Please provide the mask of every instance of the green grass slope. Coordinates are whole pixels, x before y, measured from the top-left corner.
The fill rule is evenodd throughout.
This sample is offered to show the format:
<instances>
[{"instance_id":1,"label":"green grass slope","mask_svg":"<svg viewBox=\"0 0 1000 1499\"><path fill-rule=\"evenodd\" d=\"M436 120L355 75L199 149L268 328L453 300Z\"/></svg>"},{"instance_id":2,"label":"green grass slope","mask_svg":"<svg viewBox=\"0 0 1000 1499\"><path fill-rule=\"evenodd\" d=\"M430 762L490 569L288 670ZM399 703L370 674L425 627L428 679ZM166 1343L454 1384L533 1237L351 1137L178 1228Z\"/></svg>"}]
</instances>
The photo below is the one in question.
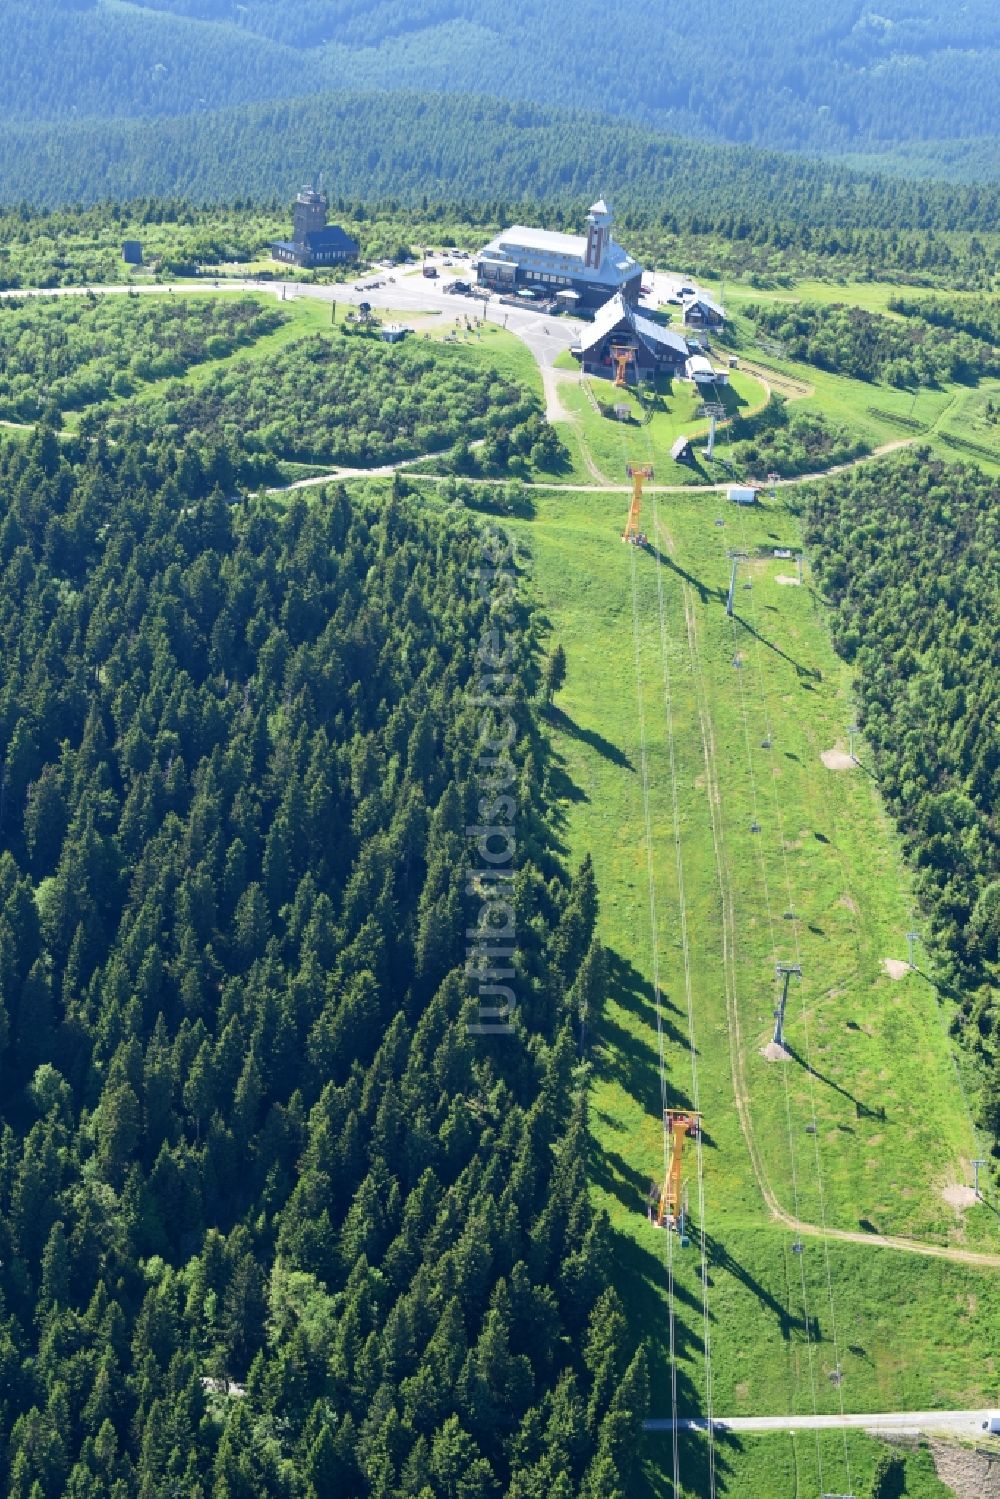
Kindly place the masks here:
<instances>
[{"instance_id":1,"label":"green grass slope","mask_svg":"<svg viewBox=\"0 0 1000 1499\"><path fill-rule=\"evenodd\" d=\"M998 1247L997 1224L984 1210L950 1205L978 1147L947 1034L947 1013L927 972L890 979L882 960L906 958L905 932L913 920L908 879L876 785L866 770L828 771L820 753L845 744L851 709L848 673L832 653L820 603L808 587L778 581L796 573L793 562L763 559L743 572L734 622L724 612L730 546L755 553L799 545L797 518L779 505L743 514L716 496L650 498L644 518L655 555L622 547L623 501L616 496L546 495L533 521L519 524L538 598L570 664L553 731L565 839L573 855L592 850L602 897L602 934L612 957L607 1001L592 1030L593 1187L615 1226L617 1276L634 1328L652 1340L654 1414L672 1411L670 1344L675 1344L677 1403L682 1413L706 1408L705 1290L715 1413L911 1408L983 1402L995 1384L996 1358L990 1328L1000 1308L996 1270L865 1243L876 1231L963 1251ZM695 1154L687 1156L692 1208L706 1235L706 1279L702 1279L698 1238L683 1252L645 1219L645 1189L663 1169L651 913L655 916L669 1103L699 1103L705 1117L704 1217L699 1210ZM794 1059L770 1064L759 1052L770 1036L775 960L801 961L804 979L791 992L787 1033ZM650 1492L666 1492L664 1438L650 1437ZM767 1202L817 1229L800 1233L776 1220ZM675 1280L673 1329L667 1299L669 1251ZM738 1475L743 1443L726 1460ZM823 1236L823 1224L860 1242ZM691 1068L689 1004L696 1056Z\"/></svg>"}]
</instances>

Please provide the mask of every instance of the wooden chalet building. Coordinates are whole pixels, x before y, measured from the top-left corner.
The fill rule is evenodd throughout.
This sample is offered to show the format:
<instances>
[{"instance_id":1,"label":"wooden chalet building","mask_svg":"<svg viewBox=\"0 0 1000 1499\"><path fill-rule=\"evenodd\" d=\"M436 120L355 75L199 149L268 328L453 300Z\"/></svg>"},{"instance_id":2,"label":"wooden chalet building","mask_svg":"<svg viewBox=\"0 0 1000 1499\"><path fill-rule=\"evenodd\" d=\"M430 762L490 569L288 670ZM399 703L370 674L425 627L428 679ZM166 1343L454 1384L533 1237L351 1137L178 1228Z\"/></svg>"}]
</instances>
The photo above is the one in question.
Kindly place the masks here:
<instances>
[{"instance_id":1,"label":"wooden chalet building","mask_svg":"<svg viewBox=\"0 0 1000 1499\"><path fill-rule=\"evenodd\" d=\"M698 328L719 328L724 325L725 317L723 309L713 301L702 293L698 293L685 301L682 315L684 324L689 327Z\"/></svg>"},{"instance_id":2,"label":"wooden chalet building","mask_svg":"<svg viewBox=\"0 0 1000 1499\"><path fill-rule=\"evenodd\" d=\"M683 376L689 353L686 341L681 335L661 326L639 312L618 293L598 311L592 324L584 329L578 346L571 351L580 360L584 373L612 377L616 371L613 351L629 350L631 354L626 373L628 381L660 374Z\"/></svg>"},{"instance_id":3,"label":"wooden chalet building","mask_svg":"<svg viewBox=\"0 0 1000 1499\"><path fill-rule=\"evenodd\" d=\"M636 302L640 296L642 268L612 237L613 214L603 199L592 205L587 216L587 233L581 236L516 225L499 233L480 253L476 265L478 284L493 292L511 294L527 292L557 301L565 310L592 310L620 294L627 302Z\"/></svg>"},{"instance_id":4,"label":"wooden chalet building","mask_svg":"<svg viewBox=\"0 0 1000 1499\"><path fill-rule=\"evenodd\" d=\"M350 262L358 259L359 245L341 227L327 224L328 198L315 187L307 186L298 195L294 208L292 236L290 240L274 242L271 247L272 258L283 263L309 269Z\"/></svg>"}]
</instances>

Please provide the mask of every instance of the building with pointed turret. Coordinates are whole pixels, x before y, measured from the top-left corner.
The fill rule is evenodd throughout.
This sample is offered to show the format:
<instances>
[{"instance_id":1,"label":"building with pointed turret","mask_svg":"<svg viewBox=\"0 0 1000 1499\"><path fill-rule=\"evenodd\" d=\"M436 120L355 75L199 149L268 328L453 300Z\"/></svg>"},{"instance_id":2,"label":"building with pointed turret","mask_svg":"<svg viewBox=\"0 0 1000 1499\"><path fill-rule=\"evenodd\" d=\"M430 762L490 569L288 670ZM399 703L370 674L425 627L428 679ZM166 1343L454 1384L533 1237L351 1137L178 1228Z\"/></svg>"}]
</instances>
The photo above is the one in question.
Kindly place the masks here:
<instances>
[{"instance_id":1,"label":"building with pointed turret","mask_svg":"<svg viewBox=\"0 0 1000 1499\"><path fill-rule=\"evenodd\" d=\"M299 192L294 206L292 236L290 240L272 243L272 259L304 268L317 268L357 260L360 247L341 227L327 225L328 198L316 185L308 185Z\"/></svg>"},{"instance_id":2,"label":"building with pointed turret","mask_svg":"<svg viewBox=\"0 0 1000 1499\"><path fill-rule=\"evenodd\" d=\"M557 302L565 308L592 311L619 294L630 305L638 301L641 288L642 267L613 238L613 213L603 198L592 205L586 219L586 234L574 235L517 225L501 232L480 252L476 265L479 285L497 293L528 294Z\"/></svg>"}]
</instances>

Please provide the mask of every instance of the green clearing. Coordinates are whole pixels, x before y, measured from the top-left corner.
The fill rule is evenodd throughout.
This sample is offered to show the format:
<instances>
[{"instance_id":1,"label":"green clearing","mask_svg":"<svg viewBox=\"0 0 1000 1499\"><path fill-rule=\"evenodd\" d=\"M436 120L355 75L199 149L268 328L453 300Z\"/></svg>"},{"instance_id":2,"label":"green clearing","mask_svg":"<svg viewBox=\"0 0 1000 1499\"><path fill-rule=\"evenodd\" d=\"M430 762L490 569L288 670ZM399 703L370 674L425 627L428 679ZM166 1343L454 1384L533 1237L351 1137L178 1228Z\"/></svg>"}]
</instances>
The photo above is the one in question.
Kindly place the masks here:
<instances>
[{"instance_id":1,"label":"green clearing","mask_svg":"<svg viewBox=\"0 0 1000 1499\"><path fill-rule=\"evenodd\" d=\"M858 1432L849 1432L845 1443L839 1433L800 1432L732 1437L720 1443L715 1457L719 1491L765 1499L793 1499L829 1492L833 1485L843 1484L845 1492L868 1495L877 1456L887 1448ZM938 1480L930 1452L925 1449L909 1452L892 1449L904 1462L906 1499L945 1499L954 1492ZM681 1445L680 1468L684 1495L696 1499L710 1491L703 1452L689 1440ZM664 1439L663 1462L670 1464L669 1436Z\"/></svg>"},{"instance_id":2,"label":"green clearing","mask_svg":"<svg viewBox=\"0 0 1000 1499\"><path fill-rule=\"evenodd\" d=\"M819 296L823 283L802 282L795 286L794 295L752 292L742 287L728 289L731 317L723 336L714 339L718 351L738 354L744 367L755 372L779 393L824 417L831 426L863 438L874 447L918 438L934 446L944 458L972 457L990 472L1000 471L1000 444L996 427L981 420L987 401L1000 402L1000 380L983 378L977 386L950 382L934 387L910 389L862 381L783 358L772 347L758 341L755 328L738 308L745 301L808 300L842 301L884 313L889 296L900 293L901 286L879 283L870 288L856 283L842 288L825 287L826 296ZM944 440L947 433L975 443L977 447L964 453Z\"/></svg>"},{"instance_id":3,"label":"green clearing","mask_svg":"<svg viewBox=\"0 0 1000 1499\"><path fill-rule=\"evenodd\" d=\"M561 380L558 386L559 397L571 420L554 423L559 435L576 456L583 443L592 463L605 482L625 485L625 465L630 459L654 464L657 484L695 485L719 482L726 477L720 468L703 460L700 451L708 430L708 422L701 410L705 397L691 382L658 380L654 396L640 399L632 389L616 389L610 381L587 378L579 381ZM762 383L745 371L733 372L729 386L720 388L716 394L728 413L751 413L765 403L766 396ZM669 456L673 443L682 434L693 438L694 462L680 465ZM566 483L595 483L595 475L583 457L575 456L572 471L565 475ZM598 404L628 406L633 416L625 423L601 413L588 396L588 389ZM647 409L653 414L644 426Z\"/></svg>"},{"instance_id":4,"label":"green clearing","mask_svg":"<svg viewBox=\"0 0 1000 1499\"><path fill-rule=\"evenodd\" d=\"M772 288L758 288L745 283L730 281L724 283L707 279L703 287L714 299L723 298L730 305L751 302L780 302L809 301L852 305L894 316L888 306L890 300L905 290L906 296L932 298L941 294L941 287L921 287L895 282L801 279L788 287ZM981 292L949 289L949 296L980 296Z\"/></svg>"},{"instance_id":5,"label":"green clearing","mask_svg":"<svg viewBox=\"0 0 1000 1499\"><path fill-rule=\"evenodd\" d=\"M666 1249L674 1249L678 1402L682 1413L704 1407L700 1260L695 1244L683 1252L645 1219L645 1190L663 1167L632 605L633 565L669 1103L693 1102L663 664L669 673L700 1106L705 1116L704 1181L715 1413L854 1410L976 1404L992 1398L997 1367L992 1328L1000 1311L1000 1283L994 1270L857 1243L805 1235L802 1255L766 1207L734 1105L732 1065L744 1080L757 1165L783 1210L812 1224L909 1236L940 1245L998 1247L997 1220L985 1208L953 1209L942 1193L967 1183L977 1146L933 979L917 973L891 980L881 960L904 958L913 900L897 842L872 778L863 770L828 771L819 754L845 744L851 709L849 672L831 650L821 604L808 586L779 584L795 564L766 558L745 569L737 588L736 624L726 618L727 547L754 552L799 546L798 520L780 504L742 513L715 495L648 497L643 521L660 557L620 546L621 497L550 492L538 501L534 521L515 523L542 609L569 659L553 733L562 834L571 859L592 851L602 898L600 929L613 958L606 1008L593 1032L593 1189L613 1221L619 1282L634 1330L651 1338L654 1415L671 1413ZM759 1053L770 1034L775 960L801 961L804 979L790 991L787 1037L796 1059L768 1064ZM650 1436L650 1493L664 1493L668 1438ZM732 1494L782 1491L747 1488L734 1457ZM696 1209L693 1153L687 1167Z\"/></svg>"}]
</instances>

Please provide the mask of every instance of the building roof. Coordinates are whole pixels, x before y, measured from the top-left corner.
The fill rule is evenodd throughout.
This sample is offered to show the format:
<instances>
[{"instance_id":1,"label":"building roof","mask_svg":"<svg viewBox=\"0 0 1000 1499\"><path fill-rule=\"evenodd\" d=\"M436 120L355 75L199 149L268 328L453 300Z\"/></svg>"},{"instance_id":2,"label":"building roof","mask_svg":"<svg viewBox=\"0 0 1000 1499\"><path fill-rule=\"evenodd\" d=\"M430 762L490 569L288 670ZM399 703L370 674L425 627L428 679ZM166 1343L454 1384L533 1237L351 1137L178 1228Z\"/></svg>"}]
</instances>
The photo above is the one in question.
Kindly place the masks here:
<instances>
[{"instance_id":1,"label":"building roof","mask_svg":"<svg viewBox=\"0 0 1000 1499\"><path fill-rule=\"evenodd\" d=\"M588 212L595 215L609 215L611 211L605 200L599 199L596 203L592 204Z\"/></svg>"},{"instance_id":2,"label":"building roof","mask_svg":"<svg viewBox=\"0 0 1000 1499\"><path fill-rule=\"evenodd\" d=\"M686 340L682 336L635 312L633 318L636 330L645 341L663 346L686 358L688 352Z\"/></svg>"},{"instance_id":3,"label":"building roof","mask_svg":"<svg viewBox=\"0 0 1000 1499\"><path fill-rule=\"evenodd\" d=\"M305 236L305 243L308 249L314 251L322 249L358 249L357 242L338 225L329 225L321 229L310 232Z\"/></svg>"},{"instance_id":4,"label":"building roof","mask_svg":"<svg viewBox=\"0 0 1000 1499\"><path fill-rule=\"evenodd\" d=\"M700 292L695 296L687 301L687 307L698 306L721 319L724 319L724 309L710 298L704 294Z\"/></svg>"},{"instance_id":5,"label":"building roof","mask_svg":"<svg viewBox=\"0 0 1000 1499\"><path fill-rule=\"evenodd\" d=\"M587 240L585 236L520 225L514 225L497 235L487 248L497 248L507 243L513 244L518 249L535 249L570 257L577 256L581 258L585 255Z\"/></svg>"},{"instance_id":6,"label":"building roof","mask_svg":"<svg viewBox=\"0 0 1000 1499\"><path fill-rule=\"evenodd\" d=\"M584 353L600 343L624 323L652 352L661 354L668 349L680 357L687 357L687 346L683 338L640 314L618 293L599 309L592 324L581 334L580 347Z\"/></svg>"},{"instance_id":7,"label":"building roof","mask_svg":"<svg viewBox=\"0 0 1000 1499\"><path fill-rule=\"evenodd\" d=\"M693 376L701 374L706 374L713 377L715 373L710 361L704 354L695 354L690 357L688 361L688 367L689 373Z\"/></svg>"},{"instance_id":8,"label":"building roof","mask_svg":"<svg viewBox=\"0 0 1000 1499\"><path fill-rule=\"evenodd\" d=\"M691 440L687 435L681 435L675 441L671 449L671 457L676 460L685 452L690 448Z\"/></svg>"},{"instance_id":9,"label":"building roof","mask_svg":"<svg viewBox=\"0 0 1000 1499\"><path fill-rule=\"evenodd\" d=\"M513 263L525 270L571 275L576 279L601 286L615 287L641 273L641 267L619 244L609 239L604 249L604 257L601 267L586 266L587 237L520 225L514 225L496 235L484 248L479 258L491 263L502 262Z\"/></svg>"}]
</instances>

